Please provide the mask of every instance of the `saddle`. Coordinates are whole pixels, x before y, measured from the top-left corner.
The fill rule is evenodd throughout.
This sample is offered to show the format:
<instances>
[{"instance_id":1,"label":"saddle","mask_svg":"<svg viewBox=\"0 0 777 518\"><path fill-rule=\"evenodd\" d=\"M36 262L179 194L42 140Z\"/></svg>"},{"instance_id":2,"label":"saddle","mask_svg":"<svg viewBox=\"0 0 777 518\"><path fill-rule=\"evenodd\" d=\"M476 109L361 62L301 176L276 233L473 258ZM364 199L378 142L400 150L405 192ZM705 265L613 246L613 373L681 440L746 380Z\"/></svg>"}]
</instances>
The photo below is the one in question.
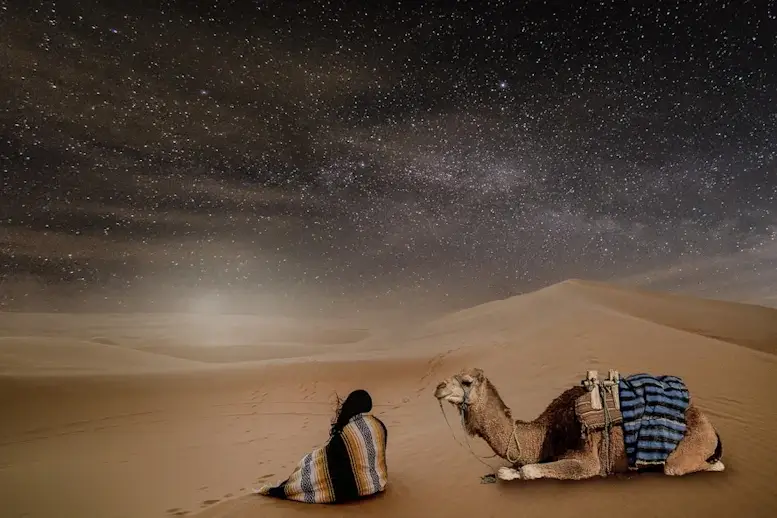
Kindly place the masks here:
<instances>
[{"instance_id":1,"label":"saddle","mask_svg":"<svg viewBox=\"0 0 777 518\"><path fill-rule=\"evenodd\" d=\"M581 425L583 436L589 432L601 430L623 423L623 417L620 409L619 386L620 377L618 372L610 369L608 379L600 379L597 370L587 371L587 376L581 383L589 392L578 398L575 403L575 414Z\"/></svg>"}]
</instances>

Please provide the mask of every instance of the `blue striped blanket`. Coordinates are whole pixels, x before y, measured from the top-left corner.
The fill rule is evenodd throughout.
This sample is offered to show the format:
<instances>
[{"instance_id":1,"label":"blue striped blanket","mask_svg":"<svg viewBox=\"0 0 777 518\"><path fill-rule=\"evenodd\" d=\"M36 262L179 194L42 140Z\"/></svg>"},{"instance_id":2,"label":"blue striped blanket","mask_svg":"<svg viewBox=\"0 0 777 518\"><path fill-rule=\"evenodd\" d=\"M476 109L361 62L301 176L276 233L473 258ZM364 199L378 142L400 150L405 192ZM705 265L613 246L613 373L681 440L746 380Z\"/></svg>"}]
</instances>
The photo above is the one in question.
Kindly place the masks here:
<instances>
[{"instance_id":1,"label":"blue striped blanket","mask_svg":"<svg viewBox=\"0 0 777 518\"><path fill-rule=\"evenodd\" d=\"M689 404L689 393L681 378L673 376L653 376L646 374L636 374L619 380L620 407L623 419L624 441L630 469L635 469L664 464L669 456L683 438L686 430L685 412Z\"/></svg>"}]
</instances>

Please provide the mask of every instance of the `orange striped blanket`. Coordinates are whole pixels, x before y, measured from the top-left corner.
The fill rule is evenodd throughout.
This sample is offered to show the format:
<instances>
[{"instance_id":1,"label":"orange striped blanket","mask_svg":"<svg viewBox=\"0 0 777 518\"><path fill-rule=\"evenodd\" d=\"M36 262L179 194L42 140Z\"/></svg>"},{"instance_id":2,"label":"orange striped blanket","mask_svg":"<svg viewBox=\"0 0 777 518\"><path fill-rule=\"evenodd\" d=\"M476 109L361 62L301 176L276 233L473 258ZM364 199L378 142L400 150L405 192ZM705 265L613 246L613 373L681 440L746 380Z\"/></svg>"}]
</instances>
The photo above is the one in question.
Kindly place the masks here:
<instances>
[{"instance_id":1,"label":"orange striped blanket","mask_svg":"<svg viewBox=\"0 0 777 518\"><path fill-rule=\"evenodd\" d=\"M275 486L266 485L254 491L256 494L308 503L340 503L383 492L387 483L386 449L387 443L387 431L385 425L377 418L369 414L358 414L351 419L341 432L332 436L325 446L316 449L304 456L288 479Z\"/></svg>"}]
</instances>

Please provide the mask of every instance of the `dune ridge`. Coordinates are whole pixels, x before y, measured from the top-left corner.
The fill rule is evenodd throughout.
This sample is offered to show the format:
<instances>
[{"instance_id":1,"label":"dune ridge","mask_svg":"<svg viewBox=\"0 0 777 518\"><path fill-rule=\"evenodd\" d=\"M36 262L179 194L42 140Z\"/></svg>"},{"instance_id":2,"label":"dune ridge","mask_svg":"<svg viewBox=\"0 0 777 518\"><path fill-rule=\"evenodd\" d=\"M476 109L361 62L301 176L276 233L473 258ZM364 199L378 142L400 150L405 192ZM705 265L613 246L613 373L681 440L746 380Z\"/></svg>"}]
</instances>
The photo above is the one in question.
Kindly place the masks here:
<instances>
[{"instance_id":1,"label":"dune ridge","mask_svg":"<svg viewBox=\"0 0 777 518\"><path fill-rule=\"evenodd\" d=\"M192 354L174 327L149 317L149 330L142 317L117 317L113 323L85 316L78 326L71 318L44 317L43 332L24 338L37 318L0 314L4 338L0 338L0 401L6 418L0 430L0 495L11 516L200 516L206 518L246 518L250 516L420 516L538 514L562 517L620 509L632 516L773 516L777 507L776 468L771 460L777 456L777 408L772 399L777 390L777 311L763 307L664 294L572 279L534 292L451 313L403 332L402 339L347 323L321 322L282 336L281 329L295 327L293 322L276 323L276 340L249 337L252 318L234 319L231 325L246 329L242 340L202 338ZM531 419L560 391L578 382L587 369L677 374L685 378L695 400L711 416L723 439L727 472L677 478L647 475L570 483L547 481L481 485L477 479L488 470L455 442L431 393L439 380L466 366L482 367L518 418ZM356 388L367 388L373 396L375 412L389 426L389 489L382 497L356 505L333 507L285 503L248 494L255 484L285 478L304 452L325 440L335 394ZM452 409L445 409L457 441L465 439ZM468 439L476 455L492 454L481 440ZM332 338L317 340L327 324ZM217 328L229 337L228 324ZM249 352L265 348L273 353ZM45 483L46 499L39 495Z\"/></svg>"},{"instance_id":2,"label":"dune ridge","mask_svg":"<svg viewBox=\"0 0 777 518\"><path fill-rule=\"evenodd\" d=\"M756 304L705 299L676 294L661 293L635 288L627 289L601 283L575 280L571 283L577 287L580 294L590 300L606 306L616 311L652 321L658 324L771 353L777 353L777 309Z\"/></svg>"}]
</instances>

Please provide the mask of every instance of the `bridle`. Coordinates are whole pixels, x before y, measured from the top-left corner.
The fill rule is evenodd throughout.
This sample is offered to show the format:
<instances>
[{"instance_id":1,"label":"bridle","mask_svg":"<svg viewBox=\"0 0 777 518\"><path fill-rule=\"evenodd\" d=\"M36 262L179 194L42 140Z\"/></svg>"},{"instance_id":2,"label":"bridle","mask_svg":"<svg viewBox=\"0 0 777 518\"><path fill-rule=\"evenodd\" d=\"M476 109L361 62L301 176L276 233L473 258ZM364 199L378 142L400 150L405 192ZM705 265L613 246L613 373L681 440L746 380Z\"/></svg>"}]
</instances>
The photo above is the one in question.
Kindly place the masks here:
<instances>
[{"instance_id":1,"label":"bridle","mask_svg":"<svg viewBox=\"0 0 777 518\"><path fill-rule=\"evenodd\" d=\"M463 381L459 375L456 375L452 378L457 381L462 388L464 394L461 402L458 406L458 408L462 422L462 427L466 429L466 419L467 413L469 406L469 396L471 389L471 384L464 385Z\"/></svg>"}]
</instances>

